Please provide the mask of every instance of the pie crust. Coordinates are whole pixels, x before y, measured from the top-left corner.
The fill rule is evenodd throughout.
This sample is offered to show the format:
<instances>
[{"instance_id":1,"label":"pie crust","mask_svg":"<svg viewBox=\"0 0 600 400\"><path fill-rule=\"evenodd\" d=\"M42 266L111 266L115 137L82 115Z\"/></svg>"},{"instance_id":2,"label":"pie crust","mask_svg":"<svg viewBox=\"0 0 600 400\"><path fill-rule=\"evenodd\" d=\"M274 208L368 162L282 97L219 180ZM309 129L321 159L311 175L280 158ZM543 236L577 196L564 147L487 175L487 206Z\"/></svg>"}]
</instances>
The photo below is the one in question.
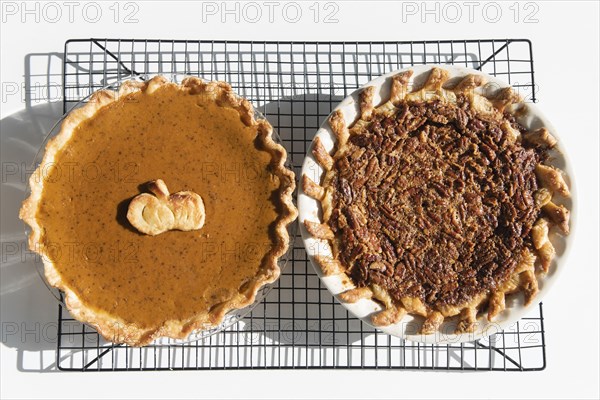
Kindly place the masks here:
<instances>
[{"instance_id":1,"label":"pie crust","mask_svg":"<svg viewBox=\"0 0 600 400\"><path fill-rule=\"evenodd\" d=\"M316 253L313 258L325 276L337 275L347 288L337 296L344 303L354 303L362 299L374 299L382 308L370 315L374 326L386 326L398 323L408 314L423 317L419 334L426 335L436 333L446 318L457 316L456 334L475 332L478 313L486 312L486 318L491 321L506 308L505 296L519 291L524 293L526 305L530 304L538 292L538 279L543 279L556 252L548 235L569 233L569 210L558 202L571 196L562 171L544 163L548 151L558 143L545 127L528 131L515 121L526 108L520 97L509 87L487 94L481 87L486 83L482 75L467 75L457 82L449 82L449 71L433 67L422 87L411 91L412 69L390 77L389 96L379 105L374 104L375 86L365 87L359 94L359 118L348 123L341 110L334 111L328 121L335 140L331 155L318 136L313 140L312 155L325 172L318 183L305 174L301 177L303 193L321 203L322 212L317 221L305 219L304 226L311 237L328 243L333 255ZM441 109L466 112L473 121L489 123L473 134L473 141L481 144L469 150L483 153L482 160L506 156L506 161L492 165L511 168L510 172L495 173L491 168L480 168L484 177L491 175L499 178L509 195L525 197L518 205L519 225L500 226L497 220L498 216L479 215L477 209L491 210L487 205L459 215L454 221L462 229L471 216L492 221L488 224L493 233L480 240L466 240L470 232L479 230L474 222L456 237L456 232L441 232L447 223L443 208L438 207L423 227L410 225L423 220L428 204L412 204L413 193L434 192L433 199L448 207L448 213L464 204L465 183L462 178L455 179L459 189L449 192L447 187L434 185L436 168L431 165L441 165L469 129L456 127L462 122L447 119ZM441 162L430 156L420 168L402 163L403 159L414 160L413 153L431 144ZM478 257L472 263L470 256L492 240L498 245L489 252L494 262ZM499 134L495 151L482 142L488 128ZM455 135L456 142L447 142L445 149L435 149L436 140L447 133ZM446 254L447 263L434 264L445 254L436 254L437 247L457 250L457 256ZM514 167L515 154L531 157L529 161ZM478 202L492 191L482 186ZM504 251L510 239L519 242L509 251ZM457 170L470 161L468 156L456 164ZM517 208L517 200L511 199L508 209ZM492 263L494 268L487 275L482 272ZM380 180L375 179L381 171L389 173ZM424 240L423 246L414 245L413 239ZM455 248L457 243L471 249ZM427 175L420 182L418 174ZM497 211L506 205L496 204ZM446 179L446 170L439 174Z\"/></svg>"},{"instance_id":2,"label":"pie crust","mask_svg":"<svg viewBox=\"0 0 600 400\"><path fill-rule=\"evenodd\" d=\"M215 81L207 82L195 77L188 77L178 85L161 76L157 76L145 82L127 81L122 84L118 91L102 90L94 93L85 105L69 113L65 118L58 134L48 142L42 162L32 175L30 181L31 195L24 201L19 215L31 228L29 247L42 256L46 278L50 284L64 292L66 306L75 318L94 327L103 337L112 342L138 346L145 345L160 337L166 337L184 339L194 331L211 329L219 325L230 310L243 308L253 303L260 288L276 280L281 272L277 262L288 249L290 240L287 228L296 218L297 211L292 201L292 194L295 189L295 175L285 165L287 154L283 146L275 142L272 136L273 128L265 119L256 119L253 107L247 100L237 96L228 83ZM131 321L125 321L105 310L90 306L78 294L62 277L58 263L53 260L50 250L45 245L46 227L40 225L38 213L44 201L44 166L52 165L61 151L69 148L71 139L75 137L81 124L94 119L102 109L124 98L139 94L151 94L167 86L175 87L182 95L196 96L221 108L236 111L243 125L256 129L255 147L269 155L268 171L278 186L270 197L277 211L277 217L270 226L270 246L263 255L257 275L239 287L237 294L226 300L212 305L207 312L199 312L192 316L184 319L175 318L163 321L155 326L141 326ZM193 198L202 214L197 215L188 227L195 230L204 224L204 206L201 199ZM161 185L154 184L156 194L165 182ZM184 192L185 197L190 197L194 193ZM210 221L211 216L207 214L206 219ZM173 231L168 234L179 234ZM147 236L151 239L158 236ZM171 188L179 190L186 188Z\"/></svg>"},{"instance_id":3,"label":"pie crust","mask_svg":"<svg viewBox=\"0 0 600 400\"><path fill-rule=\"evenodd\" d=\"M131 200L128 207L127 218L132 225L142 233L154 236L170 230L179 230L183 231L198 230L203 227L206 216L203 199L196 193L189 191L183 191L171 194L163 180L159 179L148 183L148 187L152 194L142 193Z\"/></svg>"}]
</instances>

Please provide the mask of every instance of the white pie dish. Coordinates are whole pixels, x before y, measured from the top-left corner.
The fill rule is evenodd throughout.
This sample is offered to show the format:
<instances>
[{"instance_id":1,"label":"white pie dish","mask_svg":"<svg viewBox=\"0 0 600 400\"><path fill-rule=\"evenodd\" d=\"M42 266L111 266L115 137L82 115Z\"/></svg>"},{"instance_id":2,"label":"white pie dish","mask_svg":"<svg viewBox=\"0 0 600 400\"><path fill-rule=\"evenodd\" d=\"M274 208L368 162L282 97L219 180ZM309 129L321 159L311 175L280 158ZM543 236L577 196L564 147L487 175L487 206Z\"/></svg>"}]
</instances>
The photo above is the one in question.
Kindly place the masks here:
<instances>
[{"instance_id":1,"label":"white pie dish","mask_svg":"<svg viewBox=\"0 0 600 400\"><path fill-rule=\"evenodd\" d=\"M572 171L558 132L541 112L534 105L527 103L527 112L517 119L526 129L534 129L544 126L558 140L558 144L550 153L550 158L545 162L564 171L571 193L571 197L560 201L571 212L570 235L564 236L554 233L549 236L556 250L556 255L547 274L538 279L539 291L533 304L525 307L523 295L519 292L506 297L506 309L491 322L482 316L478 316L476 329L474 333L456 334L452 333L455 325L452 318L445 322L436 333L429 335L417 334L423 318L407 315L398 323L387 326L377 326L382 332L408 340L426 343L455 343L468 342L492 335L509 327L532 310L548 291L565 265L568 250L573 239L576 222L576 190ZM315 238L307 232L303 224L305 220L316 222L321 222L319 201L307 196L300 187L298 194L299 221L306 250L317 273L325 285L350 312L367 324L372 325L370 317L372 313L381 310L381 306L373 300L362 299L355 303L342 302L337 295L355 286L350 281L339 275L324 276L313 258L316 254L327 257L332 255L329 243ZM507 83L481 72L461 67L432 65L423 65L391 72L375 79L355 91L341 102L333 111L341 110L348 126L359 117L358 94L365 86L375 86L375 105L379 105L382 99L389 98L389 81L392 76L406 70L413 70L412 86L419 87L433 67L443 68L449 72L451 78L456 78L471 74L483 75L488 83L480 89L493 92L500 88L509 87ZM309 150L303 164L301 174L305 174L315 182L319 182L323 172L322 167L317 163ZM327 150L331 151L336 139L326 119L315 135L319 137Z\"/></svg>"}]
</instances>

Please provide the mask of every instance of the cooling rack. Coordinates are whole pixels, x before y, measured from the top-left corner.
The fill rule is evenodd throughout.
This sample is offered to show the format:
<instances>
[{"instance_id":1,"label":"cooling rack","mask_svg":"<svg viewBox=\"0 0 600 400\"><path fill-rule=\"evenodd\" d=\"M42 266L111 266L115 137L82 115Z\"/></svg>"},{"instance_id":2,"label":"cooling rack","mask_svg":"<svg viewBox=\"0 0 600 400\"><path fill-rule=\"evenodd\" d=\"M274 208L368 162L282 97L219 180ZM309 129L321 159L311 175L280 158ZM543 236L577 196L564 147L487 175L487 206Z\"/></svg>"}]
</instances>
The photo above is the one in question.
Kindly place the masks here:
<instances>
[{"instance_id":1,"label":"cooling rack","mask_svg":"<svg viewBox=\"0 0 600 400\"><path fill-rule=\"evenodd\" d=\"M509 82L528 102L536 102L536 90L531 42L522 39L484 40L375 42L270 42L179 40L99 39L73 39L65 43L63 74L63 106L66 111L94 91L131 75L141 77L157 74L190 74L208 79L228 81L239 94L251 100L277 130L290 155L297 172L315 132L334 106L355 89L377 76L396 69L424 63L454 64L481 70ZM246 317L225 331L195 342L181 343L165 339L143 348L133 348L106 342L92 329L74 320L63 306L59 306L58 320L57 367L62 370L93 371L216 369L279 369L284 368L470 370L532 371L544 369L546 364L542 304L532 308L532 314L505 330L496 332L488 338L465 344L425 345L406 341L377 332L349 314L321 284L306 255L300 237L295 238L290 264L268 296Z\"/></svg>"}]
</instances>

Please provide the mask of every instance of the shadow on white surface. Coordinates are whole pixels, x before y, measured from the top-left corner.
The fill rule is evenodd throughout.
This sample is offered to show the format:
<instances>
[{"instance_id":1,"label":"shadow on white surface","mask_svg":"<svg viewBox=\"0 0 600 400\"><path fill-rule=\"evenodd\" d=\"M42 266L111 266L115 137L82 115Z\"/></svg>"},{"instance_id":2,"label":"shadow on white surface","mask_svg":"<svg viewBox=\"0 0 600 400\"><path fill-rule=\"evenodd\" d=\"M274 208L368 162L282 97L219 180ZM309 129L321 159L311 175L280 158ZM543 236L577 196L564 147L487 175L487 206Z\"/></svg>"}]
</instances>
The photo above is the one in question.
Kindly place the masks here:
<instances>
[{"instance_id":1,"label":"shadow on white surface","mask_svg":"<svg viewBox=\"0 0 600 400\"><path fill-rule=\"evenodd\" d=\"M17 350L17 368L22 371L38 371L53 370L57 335L57 302L39 275L35 262L42 262L27 247L24 224L18 217L20 207L27 194L30 165L45 137L62 114L62 102L34 105L28 104L25 109L4 118L0 121L0 155L2 165L0 227L1 257L0 270L1 340L3 345Z\"/></svg>"}]
</instances>

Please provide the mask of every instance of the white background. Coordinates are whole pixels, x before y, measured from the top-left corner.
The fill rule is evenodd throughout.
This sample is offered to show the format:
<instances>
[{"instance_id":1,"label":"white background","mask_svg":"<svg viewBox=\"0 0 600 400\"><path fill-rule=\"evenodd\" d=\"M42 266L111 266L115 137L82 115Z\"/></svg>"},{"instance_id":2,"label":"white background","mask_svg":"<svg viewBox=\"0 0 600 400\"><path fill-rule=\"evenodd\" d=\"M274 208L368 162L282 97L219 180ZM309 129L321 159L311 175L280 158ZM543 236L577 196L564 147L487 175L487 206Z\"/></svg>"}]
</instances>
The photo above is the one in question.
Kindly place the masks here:
<instances>
[{"instance_id":1,"label":"white background","mask_svg":"<svg viewBox=\"0 0 600 400\"><path fill-rule=\"evenodd\" d=\"M573 246L563 274L544 301L547 354L547 368L541 372L515 373L456 373L393 371L218 371L142 373L43 373L18 371L23 358L36 358L51 365L55 343L52 334L27 334L20 345L5 345L5 327L38 321L55 321L56 306L37 276L27 275L15 285L6 283L9 269L2 265L2 302L1 397L92 398L235 397L282 398L287 397L348 398L362 397L475 398L598 398L598 313L599 260L598 255L598 143L599 5L595 2L544 2L514 3L456 2L448 7L444 3L336 2L336 7L319 5L320 12L316 23L313 2L301 3L302 14L297 22L292 9L283 14L284 2L272 5L256 1L262 10L262 18L256 22L255 10L238 5L239 12L224 15L222 2L188 2L136 2L114 6L113 1L85 7L87 2L56 2L51 6L36 2L27 3L28 14L20 2L3 2L0 46L2 92L1 115L3 119L25 107L20 86L24 80L26 55L30 54L61 53L66 39L93 37L187 39L276 40L345 40L349 41L508 38L529 38L533 43L535 73L540 108L553 121L571 158L578 188L579 217ZM2 203L2 228L16 223L14 211L6 209ZM47 351L41 353L27 341L40 342ZM324 23L325 15L335 9L334 21ZM5 295L15 296L20 301L6 301ZM126 16L134 10L133 21L126 22ZM229 3L227 7L235 11L235 4ZM3 186L3 202L8 189Z\"/></svg>"}]
</instances>

